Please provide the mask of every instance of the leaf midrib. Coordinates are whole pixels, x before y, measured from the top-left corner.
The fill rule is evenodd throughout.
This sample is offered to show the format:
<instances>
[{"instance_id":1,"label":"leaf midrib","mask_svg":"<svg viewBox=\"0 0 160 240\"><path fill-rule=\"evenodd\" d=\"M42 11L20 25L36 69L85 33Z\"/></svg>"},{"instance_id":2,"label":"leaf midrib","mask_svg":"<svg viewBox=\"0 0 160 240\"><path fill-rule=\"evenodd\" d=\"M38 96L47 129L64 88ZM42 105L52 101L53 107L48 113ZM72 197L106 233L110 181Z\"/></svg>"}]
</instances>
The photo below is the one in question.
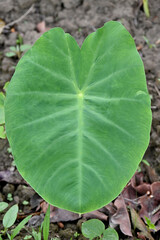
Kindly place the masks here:
<instances>
[{"instance_id":1,"label":"leaf midrib","mask_svg":"<svg viewBox=\"0 0 160 240\"><path fill-rule=\"evenodd\" d=\"M78 148L77 152L78 158L78 169L79 173L78 171L79 181L79 208L81 209L82 193L82 163L83 165L82 157L83 141L83 95L82 97L78 97Z\"/></svg>"}]
</instances>

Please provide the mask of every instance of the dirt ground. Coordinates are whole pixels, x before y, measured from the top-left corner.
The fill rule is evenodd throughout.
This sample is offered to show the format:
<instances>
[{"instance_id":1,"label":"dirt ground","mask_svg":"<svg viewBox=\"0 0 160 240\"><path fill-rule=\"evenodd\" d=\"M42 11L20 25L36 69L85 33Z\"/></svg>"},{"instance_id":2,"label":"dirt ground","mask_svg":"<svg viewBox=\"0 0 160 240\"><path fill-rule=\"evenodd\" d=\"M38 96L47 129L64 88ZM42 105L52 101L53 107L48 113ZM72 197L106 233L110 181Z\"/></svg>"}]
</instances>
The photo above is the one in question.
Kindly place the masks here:
<instances>
[{"instance_id":1,"label":"dirt ground","mask_svg":"<svg viewBox=\"0 0 160 240\"><path fill-rule=\"evenodd\" d=\"M144 157L160 175L160 13L160 4L159 0L149 0L150 17L148 19L143 11L142 0L113 0L109 1L105 0L0 0L0 18L7 24L19 18L34 4L30 13L22 20L14 24L9 28L4 29L0 37L0 89L1 91L6 81L9 81L14 72L14 68L19 60L15 58L9 58L4 55L9 51L9 46L15 46L19 34L21 35L25 44L32 44L40 37L41 33L37 29L37 24L45 20L46 28L61 27L67 32L74 36L80 46L88 34L94 31L99 27L103 26L106 21L113 20L119 21L126 27L133 37L140 55L144 63L149 93L151 94L153 119L152 126L150 143L148 148ZM8 193L12 193L13 201L20 204L21 210L24 212L29 211L30 205L23 206L23 201L29 201L34 195L34 191L26 184L17 171L13 163L13 157L8 151L9 146L7 140L0 140L0 197L0 201L7 201ZM66 239L75 238L73 233L79 230L79 221L73 224L66 222L64 229L54 223L52 227L54 233L59 233L60 239ZM1 175L5 170L6 178L1 181L2 177ZM15 239L23 239L18 237Z\"/></svg>"}]
</instances>

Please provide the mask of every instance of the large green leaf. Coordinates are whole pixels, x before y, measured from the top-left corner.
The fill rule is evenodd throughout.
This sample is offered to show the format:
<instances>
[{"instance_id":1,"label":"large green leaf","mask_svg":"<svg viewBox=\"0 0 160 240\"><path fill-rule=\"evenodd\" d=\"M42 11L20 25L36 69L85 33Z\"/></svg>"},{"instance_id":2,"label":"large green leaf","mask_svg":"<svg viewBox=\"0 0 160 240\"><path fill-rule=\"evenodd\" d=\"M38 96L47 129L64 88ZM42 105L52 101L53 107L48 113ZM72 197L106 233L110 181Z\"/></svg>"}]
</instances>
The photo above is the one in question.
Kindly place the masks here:
<instances>
[{"instance_id":1,"label":"large green leaf","mask_svg":"<svg viewBox=\"0 0 160 240\"><path fill-rule=\"evenodd\" d=\"M94 210L103 206L115 198L121 191L133 175L148 145L151 121L150 99L147 89L143 64L137 51L133 39L127 31L120 23L111 21L86 38L81 48L77 44L74 38L59 28L55 28L43 34L40 38L19 62L15 73L7 90L7 95L5 105L6 131L18 169L21 174L40 195L51 204L69 210L82 213Z\"/></svg>"},{"instance_id":2,"label":"large green leaf","mask_svg":"<svg viewBox=\"0 0 160 240\"><path fill-rule=\"evenodd\" d=\"M4 110L4 104L5 96L2 91L1 93L0 91L0 124L4 124L5 123Z\"/></svg>"}]
</instances>

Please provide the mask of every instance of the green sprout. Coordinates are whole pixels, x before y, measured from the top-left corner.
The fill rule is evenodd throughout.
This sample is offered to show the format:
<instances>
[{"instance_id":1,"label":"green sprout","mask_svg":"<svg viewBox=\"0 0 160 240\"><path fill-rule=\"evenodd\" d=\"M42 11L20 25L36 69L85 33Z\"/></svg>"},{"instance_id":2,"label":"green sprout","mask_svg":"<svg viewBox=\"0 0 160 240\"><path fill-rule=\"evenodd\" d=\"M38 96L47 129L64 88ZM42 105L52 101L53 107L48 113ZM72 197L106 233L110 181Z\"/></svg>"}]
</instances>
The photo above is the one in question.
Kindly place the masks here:
<instances>
[{"instance_id":1,"label":"green sprout","mask_svg":"<svg viewBox=\"0 0 160 240\"><path fill-rule=\"evenodd\" d=\"M145 13L147 17L150 17L149 7L148 4L148 0L143 0L143 8Z\"/></svg>"}]
</instances>

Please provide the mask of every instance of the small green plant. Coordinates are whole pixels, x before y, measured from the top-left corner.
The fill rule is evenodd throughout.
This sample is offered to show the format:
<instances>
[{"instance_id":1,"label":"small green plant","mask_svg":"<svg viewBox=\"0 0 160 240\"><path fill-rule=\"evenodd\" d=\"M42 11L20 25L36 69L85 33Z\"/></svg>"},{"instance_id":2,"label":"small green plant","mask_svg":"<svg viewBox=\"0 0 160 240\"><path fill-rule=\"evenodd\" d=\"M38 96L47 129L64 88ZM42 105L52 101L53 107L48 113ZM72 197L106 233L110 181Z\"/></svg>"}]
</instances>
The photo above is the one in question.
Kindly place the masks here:
<instances>
[{"instance_id":1,"label":"small green plant","mask_svg":"<svg viewBox=\"0 0 160 240\"><path fill-rule=\"evenodd\" d=\"M109 228L105 229L105 226L103 222L97 219L92 219L87 221L82 224L82 233L85 237L90 239L91 240L95 238L97 239L104 240L118 240L119 238L117 233L115 229L111 228Z\"/></svg>"},{"instance_id":2,"label":"small green plant","mask_svg":"<svg viewBox=\"0 0 160 240\"><path fill-rule=\"evenodd\" d=\"M42 225L43 231L43 238L44 240L48 240L49 233L50 219L50 206L49 204L47 211Z\"/></svg>"},{"instance_id":3,"label":"small green plant","mask_svg":"<svg viewBox=\"0 0 160 240\"><path fill-rule=\"evenodd\" d=\"M30 50L20 59L7 91L5 106L6 133L15 158L16 165L21 174L29 183L46 201L55 206L79 213L83 213L95 210L105 205L117 197L133 175L144 154L149 142L151 123L151 103L147 88L143 63L138 53L133 38L120 22L110 21L86 38L80 48L74 38L59 28L54 28L43 34Z\"/></svg>"},{"instance_id":4,"label":"small green plant","mask_svg":"<svg viewBox=\"0 0 160 240\"><path fill-rule=\"evenodd\" d=\"M143 0L143 8L146 15L148 18L150 16L148 2L148 0Z\"/></svg>"},{"instance_id":5,"label":"small green plant","mask_svg":"<svg viewBox=\"0 0 160 240\"><path fill-rule=\"evenodd\" d=\"M32 232L27 231L29 232L29 235L25 235L27 236L23 239L29 239L33 237L34 239L35 240L48 240L49 234L50 218L50 206L49 204L44 220L41 225L38 229L38 231L37 231L33 228L32 227ZM43 239L42 237L43 234Z\"/></svg>"},{"instance_id":6,"label":"small green plant","mask_svg":"<svg viewBox=\"0 0 160 240\"><path fill-rule=\"evenodd\" d=\"M8 193L7 196L7 200L9 201L13 201L13 197L11 193Z\"/></svg>"},{"instance_id":7,"label":"small green plant","mask_svg":"<svg viewBox=\"0 0 160 240\"><path fill-rule=\"evenodd\" d=\"M152 230L157 231L155 226L151 221L150 219L145 216L146 223L148 227L149 230Z\"/></svg>"},{"instance_id":8,"label":"small green plant","mask_svg":"<svg viewBox=\"0 0 160 240\"><path fill-rule=\"evenodd\" d=\"M9 230L10 228L11 227L12 227L16 220L18 212L18 205L13 205L5 214L3 218L3 223L4 229L0 231L0 240L3 240L3 236L7 235L7 236L9 240L13 240L19 233L22 228L24 228L25 224L28 222L31 217L31 215L30 215L21 221L13 230ZM39 226L38 233L33 227L31 232L30 235L26 235L24 239L31 239L33 236L34 240L41 240L42 238L42 232L43 234L43 240L48 240L49 233L50 219L50 206L49 206L46 213L44 220L40 227ZM8 203L4 202L1 202L0 205L0 212L4 211L8 206Z\"/></svg>"},{"instance_id":9,"label":"small green plant","mask_svg":"<svg viewBox=\"0 0 160 240\"><path fill-rule=\"evenodd\" d=\"M16 56L20 59L23 52L24 52L31 48L31 45L27 44L23 44L23 39L20 34L19 36L18 34L18 37L16 41L16 46L11 46L10 49L11 51L6 53L5 55L8 57L14 57Z\"/></svg>"},{"instance_id":10,"label":"small green plant","mask_svg":"<svg viewBox=\"0 0 160 240\"><path fill-rule=\"evenodd\" d=\"M20 59L23 52L24 52L31 48L31 45L25 44L21 44L23 45L18 46L20 45L12 46L10 48L11 51L6 53L5 55L8 57L15 57L16 56Z\"/></svg>"},{"instance_id":11,"label":"small green plant","mask_svg":"<svg viewBox=\"0 0 160 240\"><path fill-rule=\"evenodd\" d=\"M150 42L148 38L144 36L143 37L144 39L149 48L152 49L153 47L156 48L156 45L151 43Z\"/></svg>"},{"instance_id":12,"label":"small green plant","mask_svg":"<svg viewBox=\"0 0 160 240\"><path fill-rule=\"evenodd\" d=\"M3 236L7 235L8 239L11 240L12 240L18 235L22 228L24 228L25 224L28 222L31 217L31 215L22 220L14 229L10 231L10 227L12 227L15 222L17 218L18 210L18 205L13 205L5 214L3 218L3 225L4 229L0 231L0 239L2 240L3 238ZM0 211L4 211L8 206L8 204L4 202L1 202L0 205Z\"/></svg>"}]
</instances>

